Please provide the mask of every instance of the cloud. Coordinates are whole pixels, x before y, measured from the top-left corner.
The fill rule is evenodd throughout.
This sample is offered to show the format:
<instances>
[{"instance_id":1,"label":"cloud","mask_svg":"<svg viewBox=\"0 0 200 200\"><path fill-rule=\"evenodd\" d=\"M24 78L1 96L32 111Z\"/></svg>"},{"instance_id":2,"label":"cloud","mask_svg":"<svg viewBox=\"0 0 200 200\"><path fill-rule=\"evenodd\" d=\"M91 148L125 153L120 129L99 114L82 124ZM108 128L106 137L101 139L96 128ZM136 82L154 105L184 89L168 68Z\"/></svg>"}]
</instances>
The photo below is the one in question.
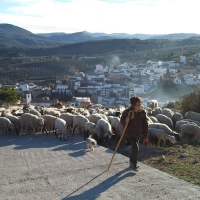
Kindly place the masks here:
<instances>
[{"instance_id":1,"label":"cloud","mask_svg":"<svg viewBox=\"0 0 200 200\"><path fill-rule=\"evenodd\" d=\"M200 33L200 28L198 28L196 20L198 19L198 10L199 0L190 0L190 3L186 0L108 0L32 0L9 0L9 6L6 13L0 13L0 23L9 23L23 27L35 33L38 32L76 32L85 30L91 32L101 32L112 33L116 32L137 33L148 33L152 34L180 32L196 32ZM192 9L188 8L192 5Z\"/></svg>"}]
</instances>

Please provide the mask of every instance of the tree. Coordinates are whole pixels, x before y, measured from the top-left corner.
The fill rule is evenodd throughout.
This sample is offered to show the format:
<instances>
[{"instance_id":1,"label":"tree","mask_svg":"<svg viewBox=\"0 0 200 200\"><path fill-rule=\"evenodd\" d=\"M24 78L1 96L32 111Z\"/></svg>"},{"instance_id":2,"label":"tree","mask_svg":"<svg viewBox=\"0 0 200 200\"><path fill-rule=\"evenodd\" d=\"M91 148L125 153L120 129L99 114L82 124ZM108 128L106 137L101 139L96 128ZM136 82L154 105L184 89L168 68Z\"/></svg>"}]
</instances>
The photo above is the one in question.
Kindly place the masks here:
<instances>
[{"instance_id":1,"label":"tree","mask_svg":"<svg viewBox=\"0 0 200 200\"><path fill-rule=\"evenodd\" d=\"M5 87L0 88L0 100L12 105L17 103L17 101L21 99L21 96L14 88L7 86Z\"/></svg>"}]
</instances>

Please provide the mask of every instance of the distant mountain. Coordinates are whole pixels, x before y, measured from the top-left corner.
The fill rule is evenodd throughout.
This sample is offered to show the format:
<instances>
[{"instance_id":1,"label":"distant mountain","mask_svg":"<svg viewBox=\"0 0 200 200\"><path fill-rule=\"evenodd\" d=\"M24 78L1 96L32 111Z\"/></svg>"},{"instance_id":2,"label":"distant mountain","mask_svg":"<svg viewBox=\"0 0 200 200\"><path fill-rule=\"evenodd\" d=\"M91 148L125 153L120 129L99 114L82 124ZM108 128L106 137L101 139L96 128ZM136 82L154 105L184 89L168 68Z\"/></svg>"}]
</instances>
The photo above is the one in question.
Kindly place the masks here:
<instances>
[{"instance_id":1,"label":"distant mountain","mask_svg":"<svg viewBox=\"0 0 200 200\"><path fill-rule=\"evenodd\" d=\"M143 41L147 40L154 43L153 39L154 40L169 40L172 42L171 47L180 46L181 44L190 45L198 44L200 39L197 39L200 35L192 33L181 33L162 35L137 34L115 33L110 34L102 33L91 33L86 31L67 34L62 32L52 33L46 33L34 34L20 27L9 24L0 24L0 47L39 47L56 46L65 44L76 43L86 42L93 41L105 41L117 39L138 39ZM145 44L140 41L141 45ZM187 41L183 41L184 39L188 39ZM182 40L181 43L177 40ZM164 46L167 47L167 44ZM115 47L118 49L120 48Z\"/></svg>"},{"instance_id":2,"label":"distant mountain","mask_svg":"<svg viewBox=\"0 0 200 200\"><path fill-rule=\"evenodd\" d=\"M193 33L182 33L168 34L164 35L158 34L153 35L149 34L137 34L117 33L108 34L104 33L92 33L84 31L82 32L77 32L69 34L63 33L56 33L38 34L41 36L47 37L54 40L71 43L72 42L80 42L93 40L110 39L138 39L142 40L151 39L161 39L176 40L180 40L189 38L195 36L200 36L200 35Z\"/></svg>"},{"instance_id":3,"label":"distant mountain","mask_svg":"<svg viewBox=\"0 0 200 200\"><path fill-rule=\"evenodd\" d=\"M41 36L36 35L20 27L9 24L0 24L0 47L30 47L49 46L54 46L59 44L59 42L50 40Z\"/></svg>"},{"instance_id":4,"label":"distant mountain","mask_svg":"<svg viewBox=\"0 0 200 200\"><path fill-rule=\"evenodd\" d=\"M66 35L66 33L62 32L53 32L51 33L39 33L34 35L36 35L48 38L55 35Z\"/></svg>"},{"instance_id":5,"label":"distant mountain","mask_svg":"<svg viewBox=\"0 0 200 200\"><path fill-rule=\"evenodd\" d=\"M154 36L147 38L150 39L161 39L176 40L181 40L189 38L195 36L200 36L199 34L191 33L177 33L175 34L159 35Z\"/></svg>"},{"instance_id":6,"label":"distant mountain","mask_svg":"<svg viewBox=\"0 0 200 200\"><path fill-rule=\"evenodd\" d=\"M77 42L79 39L79 43L81 41L98 40L103 39L101 38L108 39L132 39L134 38L144 40L149 38L150 37L154 36L155 35L145 34L135 34L117 33L108 34L104 33L92 33L84 31L82 32L78 32L69 34L65 33L44 33L36 34L44 37L53 38L51 39L56 39L60 40L60 41L64 39L64 41L69 41L69 40ZM77 35L78 33L78 37L77 39ZM82 40L81 38L82 36ZM74 37L76 38L73 38Z\"/></svg>"},{"instance_id":7,"label":"distant mountain","mask_svg":"<svg viewBox=\"0 0 200 200\"><path fill-rule=\"evenodd\" d=\"M57 35L53 35L48 38L56 41L59 41L65 43L73 43L89 41L96 40L106 40L113 39L113 37L111 37L104 35L106 36L102 35L104 36L95 37L89 36L91 35L85 32L76 32L76 33L61 35L62 34Z\"/></svg>"}]
</instances>

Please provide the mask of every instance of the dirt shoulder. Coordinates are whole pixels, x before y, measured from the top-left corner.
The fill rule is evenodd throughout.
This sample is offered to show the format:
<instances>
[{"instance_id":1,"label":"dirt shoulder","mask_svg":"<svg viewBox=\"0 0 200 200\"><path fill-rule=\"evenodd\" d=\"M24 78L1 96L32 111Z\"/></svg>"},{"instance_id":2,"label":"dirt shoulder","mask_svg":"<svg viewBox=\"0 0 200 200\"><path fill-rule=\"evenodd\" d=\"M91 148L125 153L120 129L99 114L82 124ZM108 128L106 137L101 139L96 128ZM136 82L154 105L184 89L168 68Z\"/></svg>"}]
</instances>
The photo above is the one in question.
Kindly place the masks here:
<instances>
[{"instance_id":1,"label":"dirt shoulder","mask_svg":"<svg viewBox=\"0 0 200 200\"><path fill-rule=\"evenodd\" d=\"M176 177L200 186L200 148L198 145L196 146L185 144L177 144L173 146L169 147L165 147L147 146L143 144L140 144L140 147L139 156L138 160L143 162L143 163L148 165L159 170L167 173ZM124 143L122 143L119 147L118 152L125 156L129 157L130 153L130 150L131 146ZM114 150L116 146L118 141L113 141L110 147L110 149Z\"/></svg>"}]
</instances>

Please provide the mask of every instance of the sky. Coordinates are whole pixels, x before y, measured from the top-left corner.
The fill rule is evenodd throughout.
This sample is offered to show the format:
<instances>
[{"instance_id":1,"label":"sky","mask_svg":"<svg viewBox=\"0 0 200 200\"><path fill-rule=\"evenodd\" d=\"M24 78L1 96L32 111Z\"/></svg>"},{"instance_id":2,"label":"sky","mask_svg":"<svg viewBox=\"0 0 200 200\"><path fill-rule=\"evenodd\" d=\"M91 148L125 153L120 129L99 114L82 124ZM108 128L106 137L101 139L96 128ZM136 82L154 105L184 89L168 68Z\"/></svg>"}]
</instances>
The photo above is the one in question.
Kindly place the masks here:
<instances>
[{"instance_id":1,"label":"sky","mask_svg":"<svg viewBox=\"0 0 200 200\"><path fill-rule=\"evenodd\" d=\"M0 0L0 23L6 23L15 25L30 31L33 33L42 33L59 32L72 33L82 31L108 33L123 33L134 34L138 33L147 34L159 34L182 33L196 33L200 34L200 29L199 20L200 16L199 12L200 4L200 0Z\"/></svg>"}]
</instances>

